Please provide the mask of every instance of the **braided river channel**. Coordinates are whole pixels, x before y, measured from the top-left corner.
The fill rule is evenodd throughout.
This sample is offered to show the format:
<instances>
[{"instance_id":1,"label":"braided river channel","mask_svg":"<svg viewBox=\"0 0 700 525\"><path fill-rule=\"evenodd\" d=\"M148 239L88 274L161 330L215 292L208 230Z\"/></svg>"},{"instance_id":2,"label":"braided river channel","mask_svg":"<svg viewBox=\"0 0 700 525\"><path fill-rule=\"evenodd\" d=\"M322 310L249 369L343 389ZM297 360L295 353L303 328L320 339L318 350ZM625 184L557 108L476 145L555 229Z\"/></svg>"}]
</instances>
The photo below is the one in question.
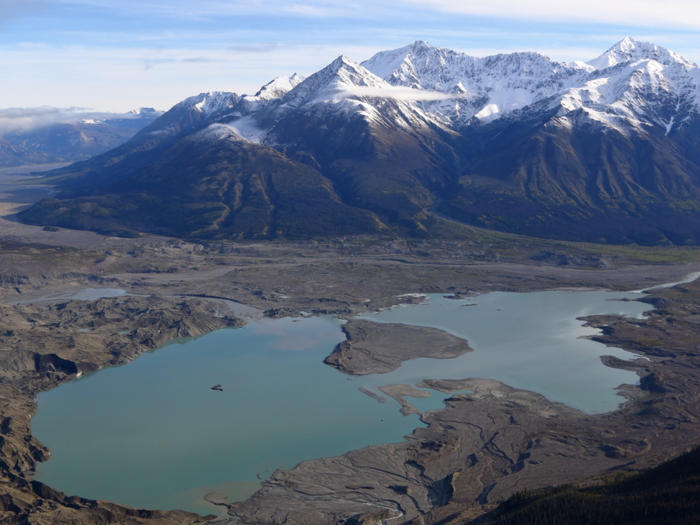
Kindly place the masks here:
<instances>
[{"instance_id":1,"label":"braided river channel","mask_svg":"<svg viewBox=\"0 0 700 525\"><path fill-rule=\"evenodd\" d=\"M474 350L454 359L418 359L406 362L394 372L351 378L324 364L323 360L344 337L340 320L330 316L272 320L256 319L243 328L220 330L194 339L173 341L123 366L109 368L74 380L38 396L39 409L32 421L33 434L52 451L52 459L39 465L35 478L70 495L108 500L140 508L183 509L205 514L219 511L201 498L211 490L227 496L229 502L246 499L276 468L290 468L302 461L338 455L370 445L398 442L422 424L417 415L403 416L393 398L384 404L357 390L361 387L381 395L377 387L394 384L415 384L424 379L492 378L521 389L531 390L590 414L614 411L624 400L616 390L621 384L638 385L637 374L604 366L599 358L604 354L630 360L634 355L584 338L598 332L576 318L597 314L616 314L639 317L652 306L633 300L643 297L640 292L558 291L525 293L490 293L464 299L451 299L439 294L428 295L423 303L361 315L367 320L435 327L467 340ZM447 395L429 389L430 397L409 400L422 412L441 408Z\"/></svg>"}]
</instances>

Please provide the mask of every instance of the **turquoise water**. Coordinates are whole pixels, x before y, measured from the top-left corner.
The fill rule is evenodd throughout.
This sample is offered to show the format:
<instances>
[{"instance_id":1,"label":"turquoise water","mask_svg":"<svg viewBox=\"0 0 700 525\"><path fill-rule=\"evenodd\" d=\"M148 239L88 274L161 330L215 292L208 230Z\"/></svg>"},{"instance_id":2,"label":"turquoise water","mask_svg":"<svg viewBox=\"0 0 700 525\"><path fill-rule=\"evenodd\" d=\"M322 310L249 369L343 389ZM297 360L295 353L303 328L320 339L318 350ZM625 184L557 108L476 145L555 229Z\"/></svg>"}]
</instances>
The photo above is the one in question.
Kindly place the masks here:
<instances>
[{"instance_id":1,"label":"turquoise water","mask_svg":"<svg viewBox=\"0 0 700 525\"><path fill-rule=\"evenodd\" d=\"M344 338L337 318L317 317L295 321L286 319L251 324L241 329L220 330L186 342L174 342L123 366L111 368L80 378L38 396L39 410L31 424L36 437L52 449L52 459L39 465L36 478L70 495L106 499L136 507L174 509L181 508L205 513L216 511L200 497L212 489L230 496L231 501L244 499L259 488L258 474L263 479L278 467L290 468L303 460L337 455L368 445L399 441L421 424L416 415L405 419L393 404L381 404L358 391L356 383L321 362L334 346ZM223 392L210 388L221 383Z\"/></svg>"},{"instance_id":2,"label":"turquoise water","mask_svg":"<svg viewBox=\"0 0 700 525\"><path fill-rule=\"evenodd\" d=\"M438 328L468 340L474 351L450 360L420 359L405 362L400 369L384 376L373 376L370 380L375 387L387 383L415 383L425 378L439 379L488 378L499 380L513 387L539 392L551 400L558 401L588 413L602 413L615 410L623 400L614 389L623 384L636 384L639 378L635 373L606 367L600 361L601 355L611 355L624 359L633 358L631 354L620 349L610 348L583 337L598 333L594 328L584 328L577 318L595 314L615 314L639 317L652 306L644 303L619 301L641 297L640 293L581 292L549 291L523 294L495 292L463 300L450 299L438 294L428 295L424 303L385 310L377 314L363 314L362 318L378 322L413 324ZM417 400L415 404L430 404L430 400Z\"/></svg>"},{"instance_id":3,"label":"turquoise water","mask_svg":"<svg viewBox=\"0 0 700 525\"><path fill-rule=\"evenodd\" d=\"M576 317L598 313L616 313L639 317L650 305L608 300L640 297L637 293L573 292L556 291L523 294L493 293L456 301L432 294L425 304L402 307L362 316L378 322L398 322L438 327L469 340L475 351L451 360L417 359L388 374L350 378L321 363L343 337L339 320L330 317L272 320L252 323L241 329L221 330L192 340L174 342L127 365L106 369L38 395L39 409L31 424L35 436L52 450L52 460L39 465L36 478L64 492L146 508L182 508L202 513L217 512L200 498L211 489L229 496L229 502L247 498L275 468L291 468L300 461L337 455L369 445L399 441L421 423L416 416L403 417L394 399L382 404L358 391L359 386L374 390L381 385L416 382L426 378L490 377L519 388L532 390L590 413L613 411L623 399L613 390L622 383L636 384L637 375L601 365L600 354L629 358L631 354L578 337L596 332L582 327ZM409 400L422 411L440 408L445 395L432 391L432 398ZM210 389L220 383L223 393Z\"/></svg>"}]
</instances>

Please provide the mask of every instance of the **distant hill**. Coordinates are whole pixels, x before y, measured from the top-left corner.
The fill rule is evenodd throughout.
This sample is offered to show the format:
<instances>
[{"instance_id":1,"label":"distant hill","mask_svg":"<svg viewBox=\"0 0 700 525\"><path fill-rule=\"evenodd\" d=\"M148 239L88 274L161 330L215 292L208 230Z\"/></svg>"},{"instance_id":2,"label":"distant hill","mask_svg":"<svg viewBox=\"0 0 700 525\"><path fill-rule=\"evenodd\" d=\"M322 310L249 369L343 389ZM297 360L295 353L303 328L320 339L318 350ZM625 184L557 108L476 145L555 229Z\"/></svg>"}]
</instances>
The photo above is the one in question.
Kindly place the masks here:
<instances>
[{"instance_id":1,"label":"distant hill","mask_svg":"<svg viewBox=\"0 0 700 525\"><path fill-rule=\"evenodd\" d=\"M84 160L112 149L132 138L139 130L156 120L163 113L149 108L142 108L125 115L117 114L115 119L89 120L82 120L75 123L69 122L60 122L34 127L28 130L19 130L5 133L0 139L0 167L11 167L23 165Z\"/></svg>"},{"instance_id":2,"label":"distant hill","mask_svg":"<svg viewBox=\"0 0 700 525\"><path fill-rule=\"evenodd\" d=\"M186 237L269 238L305 237L355 231L437 236L435 213L473 225L539 237L596 242L681 245L700 243L700 67L659 46L626 38L591 62L557 63L538 53L515 53L479 58L418 42L397 50L382 52L360 65L342 56L309 78L278 77L252 97L226 93L204 93L181 102L126 143L106 153L48 174L65 191L22 213L21 219L30 223L99 230L132 229ZM261 168L262 161L288 164L290 177ZM180 210L206 210L194 221L195 212L186 211L193 227L178 227ZM303 164L309 186L280 183L295 180ZM166 198L172 205L159 208L164 215L156 219L151 205ZM332 207L305 199L322 195L339 205ZM251 163L231 154L246 151ZM310 224L310 220L326 221L324 228ZM266 213L248 213L266 206ZM216 210L229 210L223 219Z\"/></svg>"}]
</instances>

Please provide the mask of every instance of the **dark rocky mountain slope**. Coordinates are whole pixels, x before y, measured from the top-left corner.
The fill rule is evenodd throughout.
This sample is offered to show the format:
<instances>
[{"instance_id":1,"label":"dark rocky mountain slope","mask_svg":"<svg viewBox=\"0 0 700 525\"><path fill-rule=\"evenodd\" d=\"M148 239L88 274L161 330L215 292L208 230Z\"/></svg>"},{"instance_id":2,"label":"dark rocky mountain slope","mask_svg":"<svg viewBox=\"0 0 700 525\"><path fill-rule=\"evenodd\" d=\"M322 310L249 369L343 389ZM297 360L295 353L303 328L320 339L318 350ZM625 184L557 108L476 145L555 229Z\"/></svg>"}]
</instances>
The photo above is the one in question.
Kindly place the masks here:
<instances>
[{"instance_id":1,"label":"dark rocky mountain slope","mask_svg":"<svg viewBox=\"0 0 700 525\"><path fill-rule=\"evenodd\" d=\"M154 163L130 176L82 193L69 201L72 205L66 206L66 199L46 199L41 206L28 211L25 218L71 228L77 228L122 235L127 231L148 231L181 237L214 238L305 238L316 236L376 232L387 228L372 212L342 203L334 190L331 182L313 168L291 160L272 148L250 143L239 138L228 127L218 126L187 136L162 153Z\"/></svg>"},{"instance_id":2,"label":"dark rocky mountain slope","mask_svg":"<svg viewBox=\"0 0 700 525\"><path fill-rule=\"evenodd\" d=\"M565 117L554 116L545 122L523 131L518 124L497 121L477 133L481 146L480 153L462 173L440 210L447 215L469 223L499 230L540 237L596 242L624 243L631 242L647 245L672 243L679 245L700 243L700 166L694 162L694 151L678 143L655 128L643 131L633 130L626 134L581 119L581 114Z\"/></svg>"}]
</instances>

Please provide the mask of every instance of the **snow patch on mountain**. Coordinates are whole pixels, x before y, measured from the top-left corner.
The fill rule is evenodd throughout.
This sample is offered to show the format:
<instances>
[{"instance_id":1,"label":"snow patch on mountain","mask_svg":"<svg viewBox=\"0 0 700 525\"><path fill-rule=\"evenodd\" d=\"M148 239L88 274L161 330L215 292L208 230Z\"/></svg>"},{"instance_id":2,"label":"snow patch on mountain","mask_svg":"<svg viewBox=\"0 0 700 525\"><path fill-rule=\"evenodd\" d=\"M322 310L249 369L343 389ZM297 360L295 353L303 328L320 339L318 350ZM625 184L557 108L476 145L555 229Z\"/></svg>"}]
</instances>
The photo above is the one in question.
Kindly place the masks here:
<instances>
[{"instance_id":1,"label":"snow patch on mountain","mask_svg":"<svg viewBox=\"0 0 700 525\"><path fill-rule=\"evenodd\" d=\"M192 135L190 140L210 142L214 142L224 140L229 140L237 142L243 141L248 142L245 138L236 133L234 129L227 125L215 123L208 126Z\"/></svg>"},{"instance_id":2,"label":"snow patch on mountain","mask_svg":"<svg viewBox=\"0 0 700 525\"><path fill-rule=\"evenodd\" d=\"M253 116L252 116L247 116L226 124L225 126L231 130L238 136L250 142L260 144L262 143L270 129L261 129Z\"/></svg>"},{"instance_id":3,"label":"snow patch on mountain","mask_svg":"<svg viewBox=\"0 0 700 525\"><path fill-rule=\"evenodd\" d=\"M580 61L574 61L570 63L567 65L571 68L576 69L580 69L584 70L589 73L596 70L596 67L586 62Z\"/></svg>"},{"instance_id":4,"label":"snow patch on mountain","mask_svg":"<svg viewBox=\"0 0 700 525\"><path fill-rule=\"evenodd\" d=\"M679 55L656 45L625 38L596 59L588 62L576 61L569 64L557 63L538 53L512 53L480 58L432 46L421 40L397 50L380 52L361 65L394 86L403 86L428 93L459 94L452 99L445 100L415 97L421 109L451 125L464 126L470 124L472 119L489 122L524 108L545 107L562 114L584 108L591 118L619 130L648 125L662 126L668 133L688 118L688 112L700 111L700 70L692 63Z\"/></svg>"},{"instance_id":5,"label":"snow patch on mountain","mask_svg":"<svg viewBox=\"0 0 700 525\"><path fill-rule=\"evenodd\" d=\"M532 52L478 58L447 49L433 47L422 40L398 50L381 52L361 64L391 84L448 94L462 94L457 103L450 104L430 102L420 105L424 110L452 124L467 124L470 119L492 120L560 92L564 86L575 86L589 72L583 67L572 67L552 61L544 55Z\"/></svg>"}]
</instances>

